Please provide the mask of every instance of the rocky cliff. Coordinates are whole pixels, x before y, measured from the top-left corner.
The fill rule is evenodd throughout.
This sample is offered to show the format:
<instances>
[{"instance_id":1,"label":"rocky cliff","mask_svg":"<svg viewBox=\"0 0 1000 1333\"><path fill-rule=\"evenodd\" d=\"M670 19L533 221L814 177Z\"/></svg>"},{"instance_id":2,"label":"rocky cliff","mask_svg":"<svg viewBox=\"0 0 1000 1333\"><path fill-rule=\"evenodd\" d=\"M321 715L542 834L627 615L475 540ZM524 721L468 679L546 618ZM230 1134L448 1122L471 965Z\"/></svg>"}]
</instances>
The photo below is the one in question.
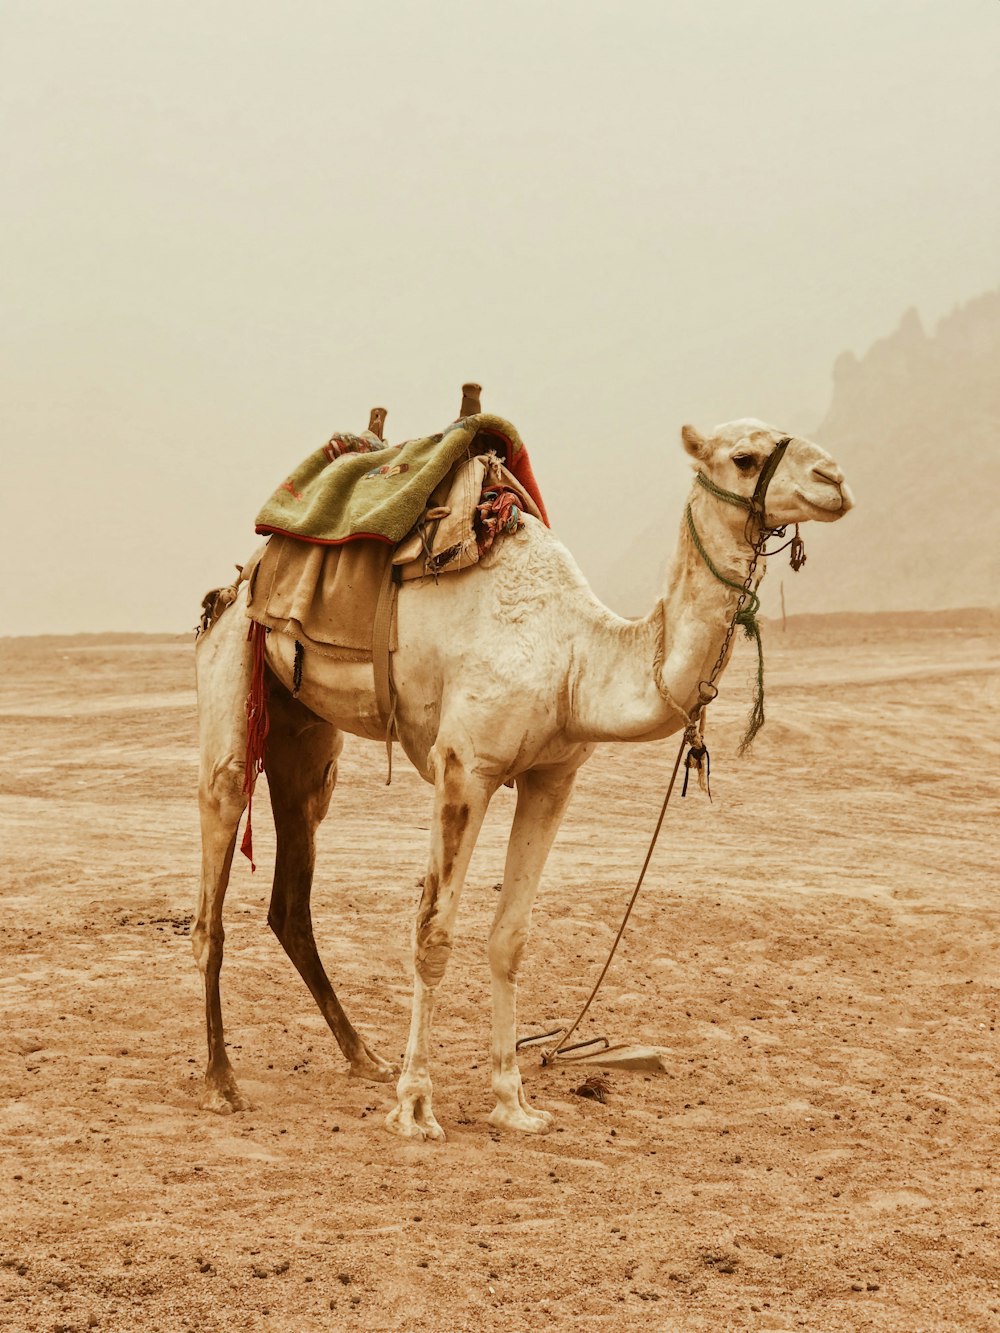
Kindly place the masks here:
<instances>
[{"instance_id":1,"label":"rocky cliff","mask_svg":"<svg viewBox=\"0 0 1000 1333\"><path fill-rule=\"evenodd\" d=\"M982 296L955 310L929 336L914 309L906 313L895 332L874 344L861 360L847 352L835 362L832 405L816 436L840 461L856 494L857 508L837 529L808 534L820 557L813 565L809 600L817 610L933 609L1000 604L1000 291Z\"/></svg>"},{"instance_id":2,"label":"rocky cliff","mask_svg":"<svg viewBox=\"0 0 1000 1333\"><path fill-rule=\"evenodd\" d=\"M813 436L830 450L844 468L858 507L838 525L809 524L803 531L810 559L801 574L791 575L781 556L774 561L764 588L764 611L777 614L782 583L788 612L917 610L1000 605L1000 294L998 290L961 305L928 334L915 310L907 311L895 332L875 343L861 359L847 351L834 364L832 406ZM640 536L598 589L625 615L646 610L659 591L658 575L638 555L663 546L665 522L672 540L674 518L666 515Z\"/></svg>"}]
</instances>

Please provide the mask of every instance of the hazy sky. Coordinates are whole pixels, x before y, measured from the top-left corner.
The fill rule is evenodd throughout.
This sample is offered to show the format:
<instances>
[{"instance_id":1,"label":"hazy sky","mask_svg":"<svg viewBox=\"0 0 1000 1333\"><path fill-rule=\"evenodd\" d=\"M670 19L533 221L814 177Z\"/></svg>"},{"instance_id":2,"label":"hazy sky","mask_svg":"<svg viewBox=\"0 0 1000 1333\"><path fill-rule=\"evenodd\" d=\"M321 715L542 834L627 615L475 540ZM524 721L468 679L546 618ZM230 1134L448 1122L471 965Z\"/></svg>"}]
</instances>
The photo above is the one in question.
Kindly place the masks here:
<instances>
[{"instance_id":1,"label":"hazy sky","mask_svg":"<svg viewBox=\"0 0 1000 1333\"><path fill-rule=\"evenodd\" d=\"M678 428L752 414L799 429L824 414L835 355L887 334L914 303L928 323L1000 281L1000 0L582 0L263 3L5 0L0 41L3 532L7 571L0 632L183 629L195 624L200 597L253 548L252 519L275 485L335 428L362 429L372 403L387 405L389 439L431 433L456 416L462 379L482 381L485 407L511 418L526 439L556 527L594 582L656 512L667 514L662 560L687 486Z\"/></svg>"}]
</instances>

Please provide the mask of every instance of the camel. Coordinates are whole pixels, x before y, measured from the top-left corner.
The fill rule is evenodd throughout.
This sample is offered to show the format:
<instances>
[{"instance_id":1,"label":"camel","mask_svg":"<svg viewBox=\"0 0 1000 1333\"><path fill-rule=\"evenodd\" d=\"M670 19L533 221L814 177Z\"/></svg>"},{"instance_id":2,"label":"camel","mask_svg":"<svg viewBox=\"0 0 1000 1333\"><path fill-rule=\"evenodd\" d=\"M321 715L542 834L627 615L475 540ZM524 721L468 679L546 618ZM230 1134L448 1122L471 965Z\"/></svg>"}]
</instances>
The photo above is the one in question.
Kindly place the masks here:
<instances>
[{"instance_id":1,"label":"camel","mask_svg":"<svg viewBox=\"0 0 1000 1333\"><path fill-rule=\"evenodd\" d=\"M854 504L839 467L824 448L753 419L739 419L704 435L684 425L681 436L697 474L661 598L643 619L626 620L599 603L570 554L550 529L531 517L470 570L402 585L397 598L397 647L392 659L397 736L409 760L435 791L429 855L414 927L412 1019L401 1072L363 1041L340 1005L316 950L310 912L316 830L331 802L344 733L385 742L385 725L377 706L371 664L343 663L307 653L299 687L293 698L294 640L277 632L266 637L270 725L264 762L278 841L268 922L317 1002L355 1076L398 1083L386 1128L410 1140L446 1137L433 1112L430 1055L434 1000L449 962L463 882L488 804L502 784L516 784L517 796L499 898L488 941L493 1013L491 1053L494 1126L531 1133L547 1132L553 1117L526 1100L515 1052L517 981L538 882L570 797L577 771L601 742L649 742L683 731L707 696L704 685L731 654L730 623L753 557L750 499L772 453L781 459L766 488L762 522L767 529L840 519ZM201 754L199 793L203 850L200 896L191 940L205 988L208 1047L204 1107L222 1113L247 1109L226 1052L219 989L224 937L222 911L241 816L245 810L246 701L251 671L243 587L196 647Z\"/></svg>"}]
</instances>

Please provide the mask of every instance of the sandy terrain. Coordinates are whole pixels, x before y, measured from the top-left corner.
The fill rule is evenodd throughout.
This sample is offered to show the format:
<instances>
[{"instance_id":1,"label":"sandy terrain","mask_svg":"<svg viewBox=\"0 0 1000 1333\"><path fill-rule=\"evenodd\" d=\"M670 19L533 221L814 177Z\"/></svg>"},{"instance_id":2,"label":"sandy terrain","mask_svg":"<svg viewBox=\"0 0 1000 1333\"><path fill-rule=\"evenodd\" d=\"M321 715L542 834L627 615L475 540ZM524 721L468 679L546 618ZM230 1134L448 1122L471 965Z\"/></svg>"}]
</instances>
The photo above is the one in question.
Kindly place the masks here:
<instances>
[{"instance_id":1,"label":"sandy terrain","mask_svg":"<svg viewBox=\"0 0 1000 1333\"><path fill-rule=\"evenodd\" d=\"M488 990L484 943L513 795L500 792L469 875L460 940L439 1001L435 1108L450 1141L416 1147L382 1130L392 1089L352 1081L308 994L264 923L272 842L265 799L256 808L257 875L241 859L229 893L223 1000L235 1066L255 1111L221 1119L198 1110L204 1054L201 989L188 938L198 862L192 642L166 638L0 640L0 888L4 901L0 1067L0 1328L7 1330L276 1330L366 1329L969 1330L1000 1328L1000 1110L996 777L1000 738L996 618L942 617L804 619L768 628L769 722L749 761L734 758L751 657L744 648L726 680L711 731L715 804L691 797L673 807L644 892L589 1029L670 1048L668 1075L614 1073L606 1105L573 1095L582 1074L522 1059L530 1096L557 1114L558 1131L538 1140L498 1134L488 1126ZM384 1054L402 1053L409 1011L408 934L427 833L429 790L401 763L388 790L380 748L349 741L322 845L314 912L321 950L347 1009ZM646 847L675 747L670 743L603 749L585 770L544 880L522 984L522 1031L573 1017L598 970Z\"/></svg>"}]
</instances>

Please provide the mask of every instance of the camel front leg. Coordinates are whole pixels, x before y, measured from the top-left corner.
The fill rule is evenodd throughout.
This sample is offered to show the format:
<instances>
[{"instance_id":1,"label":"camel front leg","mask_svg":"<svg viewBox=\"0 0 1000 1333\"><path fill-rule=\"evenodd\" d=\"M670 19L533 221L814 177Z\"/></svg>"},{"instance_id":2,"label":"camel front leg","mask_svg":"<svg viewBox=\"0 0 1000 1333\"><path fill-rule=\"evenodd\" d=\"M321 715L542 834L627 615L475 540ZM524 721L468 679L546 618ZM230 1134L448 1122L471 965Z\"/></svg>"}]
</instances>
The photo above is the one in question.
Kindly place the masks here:
<instances>
[{"instance_id":1,"label":"camel front leg","mask_svg":"<svg viewBox=\"0 0 1000 1333\"><path fill-rule=\"evenodd\" d=\"M472 772L453 748L436 749L432 756L435 772L435 801L429 865L425 878L414 933L414 993L409 1036L401 1075L397 1085L397 1106L387 1115L386 1126L391 1132L413 1139L443 1139L445 1135L433 1114L429 1059L431 1027L435 994L450 957L460 893L493 787Z\"/></svg>"},{"instance_id":2,"label":"camel front leg","mask_svg":"<svg viewBox=\"0 0 1000 1333\"><path fill-rule=\"evenodd\" d=\"M489 939L489 956L493 1001L492 1086L498 1102L488 1118L494 1126L541 1134L551 1128L552 1114L533 1108L526 1099L516 1055L516 1023L517 975L529 933L532 907L539 880L570 796L577 772L573 770L531 770L518 779L518 799L508 848L502 889Z\"/></svg>"}]
</instances>

